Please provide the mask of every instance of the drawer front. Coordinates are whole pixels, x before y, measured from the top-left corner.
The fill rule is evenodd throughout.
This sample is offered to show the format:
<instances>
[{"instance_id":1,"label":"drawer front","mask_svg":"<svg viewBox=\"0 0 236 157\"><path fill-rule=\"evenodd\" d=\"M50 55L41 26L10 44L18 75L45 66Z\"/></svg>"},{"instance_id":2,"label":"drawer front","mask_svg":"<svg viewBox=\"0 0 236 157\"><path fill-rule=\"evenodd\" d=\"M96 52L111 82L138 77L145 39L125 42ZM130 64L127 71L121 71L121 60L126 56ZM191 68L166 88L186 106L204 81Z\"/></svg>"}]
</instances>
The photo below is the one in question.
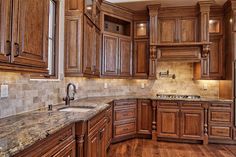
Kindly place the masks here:
<instances>
[{"instance_id":1,"label":"drawer front","mask_svg":"<svg viewBox=\"0 0 236 157\"><path fill-rule=\"evenodd\" d=\"M158 107L172 107L176 108L179 107L178 103L177 102L169 101L159 101L158 103L157 101Z\"/></svg>"},{"instance_id":2,"label":"drawer front","mask_svg":"<svg viewBox=\"0 0 236 157\"><path fill-rule=\"evenodd\" d=\"M225 126L210 126L209 134L210 138L218 138L227 139L231 139L232 137L232 131L231 127Z\"/></svg>"},{"instance_id":3,"label":"drawer front","mask_svg":"<svg viewBox=\"0 0 236 157\"><path fill-rule=\"evenodd\" d=\"M100 129L100 128L103 124L107 122L106 113L105 111L103 112L98 115L94 117L90 120L88 122L88 131L89 135L90 133L95 131L99 129Z\"/></svg>"},{"instance_id":4,"label":"drawer front","mask_svg":"<svg viewBox=\"0 0 236 157\"><path fill-rule=\"evenodd\" d=\"M131 119L136 117L136 109L134 108L130 108L128 109L115 110L114 113L114 121L119 121L124 120Z\"/></svg>"},{"instance_id":5,"label":"drawer front","mask_svg":"<svg viewBox=\"0 0 236 157\"><path fill-rule=\"evenodd\" d=\"M136 132L136 123L134 122L131 123L118 125L115 125L114 128L114 135L115 137L127 135L131 134L135 134Z\"/></svg>"},{"instance_id":6,"label":"drawer front","mask_svg":"<svg viewBox=\"0 0 236 157\"><path fill-rule=\"evenodd\" d=\"M119 101L115 101L114 104L114 108L124 107L131 106L136 106L137 102L136 100L121 100Z\"/></svg>"},{"instance_id":7,"label":"drawer front","mask_svg":"<svg viewBox=\"0 0 236 157\"><path fill-rule=\"evenodd\" d=\"M229 111L216 111L212 110L211 112L210 110L210 121L213 122L223 122L230 123L232 118L231 117L231 112Z\"/></svg>"},{"instance_id":8,"label":"drawer front","mask_svg":"<svg viewBox=\"0 0 236 157\"><path fill-rule=\"evenodd\" d=\"M210 107L217 108L230 109L232 107L232 103L212 103L210 106Z\"/></svg>"}]
</instances>

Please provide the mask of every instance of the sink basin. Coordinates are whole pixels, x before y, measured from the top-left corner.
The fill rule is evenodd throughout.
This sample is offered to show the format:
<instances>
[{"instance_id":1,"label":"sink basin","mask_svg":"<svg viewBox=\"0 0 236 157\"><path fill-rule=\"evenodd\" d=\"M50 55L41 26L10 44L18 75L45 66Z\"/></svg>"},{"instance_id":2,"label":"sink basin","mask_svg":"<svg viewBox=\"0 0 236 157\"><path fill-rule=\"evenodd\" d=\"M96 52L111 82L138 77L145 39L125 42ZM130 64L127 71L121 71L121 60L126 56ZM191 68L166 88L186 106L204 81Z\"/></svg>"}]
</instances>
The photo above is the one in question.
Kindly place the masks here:
<instances>
[{"instance_id":1,"label":"sink basin","mask_svg":"<svg viewBox=\"0 0 236 157\"><path fill-rule=\"evenodd\" d=\"M71 106L70 107L66 107L58 109L59 111L66 112L84 112L82 113L88 112L96 107L88 107L74 106L75 107Z\"/></svg>"}]
</instances>

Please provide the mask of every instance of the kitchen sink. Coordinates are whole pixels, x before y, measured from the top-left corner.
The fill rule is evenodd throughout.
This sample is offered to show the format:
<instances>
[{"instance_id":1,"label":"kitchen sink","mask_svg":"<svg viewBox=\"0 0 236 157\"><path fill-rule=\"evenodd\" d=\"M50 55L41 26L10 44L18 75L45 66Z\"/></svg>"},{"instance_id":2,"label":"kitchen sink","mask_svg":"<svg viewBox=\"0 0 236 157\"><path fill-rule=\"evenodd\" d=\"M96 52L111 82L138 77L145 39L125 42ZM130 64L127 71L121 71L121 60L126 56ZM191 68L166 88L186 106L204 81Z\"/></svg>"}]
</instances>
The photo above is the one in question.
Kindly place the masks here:
<instances>
[{"instance_id":1,"label":"kitchen sink","mask_svg":"<svg viewBox=\"0 0 236 157\"><path fill-rule=\"evenodd\" d=\"M84 112L82 113L88 112L96 107L79 106L68 106L70 107L65 107L58 109L58 111L67 112Z\"/></svg>"}]
</instances>

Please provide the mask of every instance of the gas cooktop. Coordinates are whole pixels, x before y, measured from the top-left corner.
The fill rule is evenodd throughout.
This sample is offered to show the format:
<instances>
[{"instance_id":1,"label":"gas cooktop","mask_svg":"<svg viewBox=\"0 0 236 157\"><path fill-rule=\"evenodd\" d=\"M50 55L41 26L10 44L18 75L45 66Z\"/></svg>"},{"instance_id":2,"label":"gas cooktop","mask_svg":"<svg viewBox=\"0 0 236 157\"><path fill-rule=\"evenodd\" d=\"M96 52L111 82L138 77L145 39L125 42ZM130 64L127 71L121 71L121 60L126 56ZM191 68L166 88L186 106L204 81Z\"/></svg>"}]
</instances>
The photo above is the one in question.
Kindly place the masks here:
<instances>
[{"instance_id":1,"label":"gas cooktop","mask_svg":"<svg viewBox=\"0 0 236 157\"><path fill-rule=\"evenodd\" d=\"M157 98L164 99L199 99L202 98L198 95L176 95L162 94L157 94Z\"/></svg>"}]
</instances>

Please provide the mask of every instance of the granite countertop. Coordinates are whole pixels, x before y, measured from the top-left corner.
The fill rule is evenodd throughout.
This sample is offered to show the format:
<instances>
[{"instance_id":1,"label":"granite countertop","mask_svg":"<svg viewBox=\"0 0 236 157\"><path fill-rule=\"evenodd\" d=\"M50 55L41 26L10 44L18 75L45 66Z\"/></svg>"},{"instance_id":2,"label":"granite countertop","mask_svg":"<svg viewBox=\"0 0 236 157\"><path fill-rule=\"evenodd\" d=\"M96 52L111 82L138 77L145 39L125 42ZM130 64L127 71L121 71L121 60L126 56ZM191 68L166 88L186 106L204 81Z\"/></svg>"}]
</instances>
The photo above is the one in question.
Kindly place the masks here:
<instances>
[{"instance_id":1,"label":"granite countertop","mask_svg":"<svg viewBox=\"0 0 236 157\"><path fill-rule=\"evenodd\" d=\"M13 155L17 153L30 146L36 142L47 137L48 135L52 134L66 126L75 122L84 121L88 120L94 116L108 107L109 105L108 103L114 100L129 99L142 99L165 100L173 100L190 101L187 99L160 99L155 96L151 95L128 95L124 96L101 97L87 98L73 101L70 106L80 106L95 107L88 112L83 113L81 112L62 112L58 111L59 108L66 107L62 104L58 104L60 105L53 106L53 111L48 111L46 109L39 111L34 111L5 118L0 119L0 157L8 157ZM227 102L233 102L232 100L228 100L215 98L201 98L200 100L189 100L191 101L204 101Z\"/></svg>"}]
</instances>

